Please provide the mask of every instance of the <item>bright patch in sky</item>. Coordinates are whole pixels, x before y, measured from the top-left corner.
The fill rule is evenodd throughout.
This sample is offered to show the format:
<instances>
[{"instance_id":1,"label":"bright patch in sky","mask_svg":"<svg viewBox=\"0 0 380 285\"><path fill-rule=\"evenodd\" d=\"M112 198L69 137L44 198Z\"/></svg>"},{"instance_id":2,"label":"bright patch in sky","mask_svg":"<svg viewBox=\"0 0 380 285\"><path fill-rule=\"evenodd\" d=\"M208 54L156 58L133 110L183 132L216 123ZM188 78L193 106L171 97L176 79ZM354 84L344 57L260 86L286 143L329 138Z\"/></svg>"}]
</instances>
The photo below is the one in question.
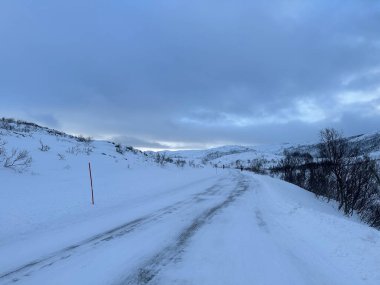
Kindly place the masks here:
<instances>
[{"instance_id":1,"label":"bright patch in sky","mask_svg":"<svg viewBox=\"0 0 380 285\"><path fill-rule=\"evenodd\" d=\"M380 87L376 89L371 91L350 91L344 92L338 95L339 102L342 104L347 104L345 105L353 104L357 104L370 103L376 100L380 100Z\"/></svg>"}]
</instances>

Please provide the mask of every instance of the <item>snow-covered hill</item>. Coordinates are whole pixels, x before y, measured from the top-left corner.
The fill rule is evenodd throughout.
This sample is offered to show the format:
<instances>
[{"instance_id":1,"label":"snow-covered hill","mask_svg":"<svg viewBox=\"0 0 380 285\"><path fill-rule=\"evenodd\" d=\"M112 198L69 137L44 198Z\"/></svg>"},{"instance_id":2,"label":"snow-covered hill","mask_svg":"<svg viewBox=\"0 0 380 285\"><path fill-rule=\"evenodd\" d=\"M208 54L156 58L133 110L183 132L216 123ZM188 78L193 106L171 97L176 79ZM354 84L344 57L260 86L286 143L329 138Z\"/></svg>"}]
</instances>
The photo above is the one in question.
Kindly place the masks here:
<instances>
[{"instance_id":1,"label":"snow-covered hill","mask_svg":"<svg viewBox=\"0 0 380 285\"><path fill-rule=\"evenodd\" d=\"M316 199L313 194L281 180L232 169L213 169L210 164L226 164L238 160L246 161L263 157L271 163L281 158L283 150L293 146L287 145L252 147L228 146L209 150L160 153L175 159L185 159L203 167L178 167L173 163L160 164L156 162L156 154L140 152L132 148L108 142L73 136L29 123L0 120L0 132L2 155L0 166L0 284L232 284L282 284L287 285L315 284L376 285L380 283L379 267L380 233L362 223L355 215L348 218L338 211L335 204ZM3 166L6 158L14 159L20 151L27 154L20 164ZM88 167L91 161L96 205L91 204L90 184ZM362 139L352 138L359 143L366 141L369 146L374 141L373 136L366 136Z\"/></svg>"},{"instance_id":2,"label":"snow-covered hill","mask_svg":"<svg viewBox=\"0 0 380 285\"><path fill-rule=\"evenodd\" d=\"M283 157L284 151L294 152L296 151L309 153L316 157L318 156L318 143L302 144L292 144L287 143L283 144L264 145L252 146L225 146L203 150L166 151L162 151L161 153L166 156L175 159L182 159L188 161L192 161L199 165L211 165L219 167L225 166L226 167L234 168L240 165L246 168L259 161L267 168L277 164ZM380 132L375 133L355 136L346 138L346 139L351 147L357 147L362 154L368 154L374 158L379 159L380 157Z\"/></svg>"},{"instance_id":3,"label":"snow-covered hill","mask_svg":"<svg viewBox=\"0 0 380 285\"><path fill-rule=\"evenodd\" d=\"M282 157L283 151L288 145L274 145L272 146L260 146L256 147L250 146L225 146L203 150L168 151L160 152L166 156L175 159L183 159L189 162L193 162L198 165L211 165L221 167L224 165L226 167L235 167L238 160L243 166L249 166L252 161L256 159L263 159L268 165L277 163Z\"/></svg>"},{"instance_id":4,"label":"snow-covered hill","mask_svg":"<svg viewBox=\"0 0 380 285\"><path fill-rule=\"evenodd\" d=\"M186 169L177 172L177 167L172 164L162 167L155 163L152 157L131 147L119 145L112 142L92 140L81 136L74 136L26 122L3 119L0 123L0 146L2 150L0 161L0 244L22 237L52 228L67 226L69 222L89 218L90 215L110 211L113 207L119 208L139 197L159 195L160 191L166 191L176 185L178 181L185 181L192 180L195 174L201 178L208 175L207 170L201 173ZM4 167L6 158L14 159L21 152L26 152L28 160L27 166L24 160L18 161L14 166ZM91 164L95 196L95 208L91 206L91 199L89 169L89 161ZM12 157L14 151L16 155Z\"/></svg>"},{"instance_id":5,"label":"snow-covered hill","mask_svg":"<svg viewBox=\"0 0 380 285\"><path fill-rule=\"evenodd\" d=\"M363 134L349 137L345 138L349 146L353 148L357 148L361 154L368 154L375 158L380 158L380 132L373 132L375 133ZM308 144L293 146L291 146L287 149L290 151L295 151L308 152L312 154L313 156L317 156L318 150L318 143L311 143L313 144Z\"/></svg>"},{"instance_id":6,"label":"snow-covered hill","mask_svg":"<svg viewBox=\"0 0 380 285\"><path fill-rule=\"evenodd\" d=\"M3 143L3 147L10 157L12 150L27 151L32 160L32 166L30 169L33 173L37 174L59 169L68 170L84 161L96 160L108 164L120 164L120 167L137 167L151 162L151 159L145 154L130 147L118 145L112 142L106 141L95 141L90 138L86 138L82 136L72 136L59 131L39 126L32 123L2 119L0 122L0 139ZM13 167L17 170L21 167Z\"/></svg>"}]
</instances>

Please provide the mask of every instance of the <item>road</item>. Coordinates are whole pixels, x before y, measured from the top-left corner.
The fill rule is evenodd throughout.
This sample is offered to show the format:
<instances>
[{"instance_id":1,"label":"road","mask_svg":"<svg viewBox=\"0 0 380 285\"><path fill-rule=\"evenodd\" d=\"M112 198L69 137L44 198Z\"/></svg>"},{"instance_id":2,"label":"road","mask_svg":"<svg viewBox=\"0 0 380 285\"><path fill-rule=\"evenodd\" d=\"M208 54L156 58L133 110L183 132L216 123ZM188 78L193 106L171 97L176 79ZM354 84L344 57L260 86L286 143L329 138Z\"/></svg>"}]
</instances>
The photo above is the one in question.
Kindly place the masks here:
<instances>
[{"instance_id":1,"label":"road","mask_svg":"<svg viewBox=\"0 0 380 285\"><path fill-rule=\"evenodd\" d=\"M116 285L139 284L331 284L380 284L380 275L377 270L380 259L372 252L380 249L380 234L366 226L343 217L330 205L316 199L306 192L270 178L237 172L225 172L216 182L196 193L185 195L176 201L112 228L20 265L10 270L0 273L0 284L112 284Z\"/></svg>"}]
</instances>

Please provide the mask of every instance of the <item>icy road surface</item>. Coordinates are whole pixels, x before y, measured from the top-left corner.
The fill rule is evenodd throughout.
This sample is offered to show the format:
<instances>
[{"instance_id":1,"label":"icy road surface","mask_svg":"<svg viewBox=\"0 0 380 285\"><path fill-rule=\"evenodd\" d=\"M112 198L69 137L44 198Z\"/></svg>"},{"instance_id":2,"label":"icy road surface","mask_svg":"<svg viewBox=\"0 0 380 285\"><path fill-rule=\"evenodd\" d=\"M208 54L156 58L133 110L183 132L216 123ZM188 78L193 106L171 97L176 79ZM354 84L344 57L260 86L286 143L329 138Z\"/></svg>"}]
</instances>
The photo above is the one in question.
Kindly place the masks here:
<instances>
[{"instance_id":1,"label":"icy road surface","mask_svg":"<svg viewBox=\"0 0 380 285\"><path fill-rule=\"evenodd\" d=\"M267 177L225 170L216 177L200 180L163 194L155 199L147 199L140 210L130 209L131 214L118 224L74 242L71 234L70 243L62 242L62 248L48 251L52 247L47 241L44 249L44 240L58 239L58 233L47 233L37 241L33 252L33 243L0 244L0 284L165 284L186 284L203 285L228 284L232 285L245 284L287 284L291 285L304 284L358 285L363 284L380 285L380 236L379 232L355 220L344 217L334 209L333 205L314 198L312 194L284 182ZM68 226L67 232L76 230ZM119 219L124 219L120 211Z\"/></svg>"}]
</instances>

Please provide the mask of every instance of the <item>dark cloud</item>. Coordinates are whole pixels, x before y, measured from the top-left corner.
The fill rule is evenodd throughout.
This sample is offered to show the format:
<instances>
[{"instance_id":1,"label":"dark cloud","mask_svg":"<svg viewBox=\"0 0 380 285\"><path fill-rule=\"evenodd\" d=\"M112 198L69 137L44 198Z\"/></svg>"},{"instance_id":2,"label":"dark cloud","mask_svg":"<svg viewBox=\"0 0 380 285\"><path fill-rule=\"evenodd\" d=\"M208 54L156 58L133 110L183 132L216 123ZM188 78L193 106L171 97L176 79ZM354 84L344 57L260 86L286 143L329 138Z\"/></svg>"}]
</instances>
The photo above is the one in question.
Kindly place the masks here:
<instances>
[{"instance_id":1,"label":"dark cloud","mask_svg":"<svg viewBox=\"0 0 380 285\"><path fill-rule=\"evenodd\" d=\"M336 126L348 133L359 133L378 129L377 121L380 117L380 37L378 30L380 23L380 2L371 0L355 1L324 0L306 1L297 0L269 1L128 1L69 1L59 2L40 1L1 1L0 8L0 110L2 115L34 120L71 132L82 133L100 137L123 137L132 144L155 147L179 145L186 146L238 143L277 142L313 139L319 128L325 126Z\"/></svg>"}]
</instances>

